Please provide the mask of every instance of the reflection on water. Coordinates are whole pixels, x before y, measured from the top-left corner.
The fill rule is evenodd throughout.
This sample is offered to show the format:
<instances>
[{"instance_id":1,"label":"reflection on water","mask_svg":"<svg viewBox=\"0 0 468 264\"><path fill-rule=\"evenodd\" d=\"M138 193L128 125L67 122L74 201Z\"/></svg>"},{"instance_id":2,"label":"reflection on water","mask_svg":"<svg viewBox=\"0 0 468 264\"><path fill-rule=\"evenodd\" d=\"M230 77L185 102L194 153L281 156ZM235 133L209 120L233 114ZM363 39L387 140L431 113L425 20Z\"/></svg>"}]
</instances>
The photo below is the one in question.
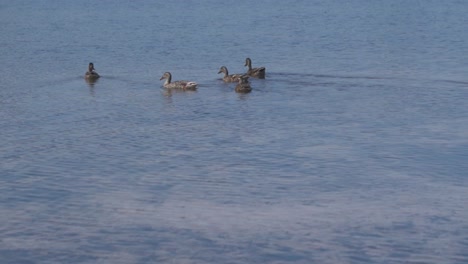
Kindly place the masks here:
<instances>
[{"instance_id":1,"label":"reflection on water","mask_svg":"<svg viewBox=\"0 0 468 264\"><path fill-rule=\"evenodd\" d=\"M50 6L49 1L38 1L26 6L11 0L0 9L0 19L4 25L0 45L10 52L0 52L3 64L0 102L0 263L411 263L468 263L467 165L468 123L466 67L460 60L468 38L465 24L467 6L459 1L384 4L303 1L277 2L269 7L257 2L240 2L227 9L214 0L201 3L166 1L164 10L155 1L94 3L92 7L79 1ZM236 94L235 83L225 85L216 73L222 63L233 72L246 72L242 62L247 56L270 70L265 80L251 79L252 93ZM199 83L198 91L166 90L158 79L163 69L172 69ZM83 82L82 66L91 61L99 63L100 80ZM184 16L172 15L186 9Z\"/></svg>"},{"instance_id":2,"label":"reflection on water","mask_svg":"<svg viewBox=\"0 0 468 264\"><path fill-rule=\"evenodd\" d=\"M92 97L95 97L95 86L94 88L95 84L100 80L98 79L92 79L84 78L89 88L89 92Z\"/></svg>"},{"instance_id":3,"label":"reflection on water","mask_svg":"<svg viewBox=\"0 0 468 264\"><path fill-rule=\"evenodd\" d=\"M249 98L248 97L250 92L248 93L236 93L238 94L238 98L241 100L245 100Z\"/></svg>"},{"instance_id":4,"label":"reflection on water","mask_svg":"<svg viewBox=\"0 0 468 264\"><path fill-rule=\"evenodd\" d=\"M171 97L175 94L189 94L198 92L196 90L192 90L176 89L171 89L163 88L162 94L167 97Z\"/></svg>"},{"instance_id":5,"label":"reflection on water","mask_svg":"<svg viewBox=\"0 0 468 264\"><path fill-rule=\"evenodd\" d=\"M94 79L84 78L85 82L87 83L90 88L93 88L95 84L100 80L98 79Z\"/></svg>"}]
</instances>

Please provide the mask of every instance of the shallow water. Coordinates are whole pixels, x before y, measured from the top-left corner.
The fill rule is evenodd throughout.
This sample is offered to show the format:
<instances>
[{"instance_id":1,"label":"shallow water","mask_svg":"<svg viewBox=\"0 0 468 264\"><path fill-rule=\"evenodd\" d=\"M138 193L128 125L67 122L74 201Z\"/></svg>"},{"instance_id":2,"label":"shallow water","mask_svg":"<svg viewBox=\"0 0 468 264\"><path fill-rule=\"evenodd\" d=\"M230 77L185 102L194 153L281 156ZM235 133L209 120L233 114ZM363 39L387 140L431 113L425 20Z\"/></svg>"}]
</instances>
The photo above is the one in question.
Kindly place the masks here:
<instances>
[{"instance_id":1,"label":"shallow water","mask_svg":"<svg viewBox=\"0 0 468 264\"><path fill-rule=\"evenodd\" d=\"M150 1L109 1L65 3L45 0L36 2L14 1L0 4L2 76L0 86L0 263L468 263L468 163L468 77L468 34L466 30L468 5L463 1L373 1L287 1L234 2ZM244 59L251 56L254 66L266 66L266 80L251 79L252 93L236 95L233 84L224 84L216 73L223 64L233 73L244 72ZM174 80L188 79L200 83L197 92L164 91L160 76L170 70ZM85 83L83 76L91 60L102 77L94 84Z\"/></svg>"}]
</instances>

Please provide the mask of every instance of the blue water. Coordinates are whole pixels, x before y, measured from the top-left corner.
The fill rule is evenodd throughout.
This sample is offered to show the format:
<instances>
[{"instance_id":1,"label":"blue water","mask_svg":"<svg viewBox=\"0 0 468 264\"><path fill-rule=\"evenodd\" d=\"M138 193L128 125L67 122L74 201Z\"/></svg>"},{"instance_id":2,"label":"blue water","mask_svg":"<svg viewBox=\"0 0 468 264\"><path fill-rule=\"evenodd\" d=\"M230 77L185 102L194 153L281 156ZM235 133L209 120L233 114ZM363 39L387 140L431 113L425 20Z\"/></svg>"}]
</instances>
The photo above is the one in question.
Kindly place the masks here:
<instances>
[{"instance_id":1,"label":"blue water","mask_svg":"<svg viewBox=\"0 0 468 264\"><path fill-rule=\"evenodd\" d=\"M468 1L243 1L65 1L1 1L0 5L0 233L0 263L393 263L468 263L468 30ZM236 95L233 84L224 84L216 72L225 64L232 74L245 72L244 58L251 57L254 67L266 67L266 80L251 79L252 93ZM197 92L165 91L159 78L166 71L171 71L174 80L184 79L200 83ZM82 78L90 61L102 77L93 85Z\"/></svg>"}]
</instances>

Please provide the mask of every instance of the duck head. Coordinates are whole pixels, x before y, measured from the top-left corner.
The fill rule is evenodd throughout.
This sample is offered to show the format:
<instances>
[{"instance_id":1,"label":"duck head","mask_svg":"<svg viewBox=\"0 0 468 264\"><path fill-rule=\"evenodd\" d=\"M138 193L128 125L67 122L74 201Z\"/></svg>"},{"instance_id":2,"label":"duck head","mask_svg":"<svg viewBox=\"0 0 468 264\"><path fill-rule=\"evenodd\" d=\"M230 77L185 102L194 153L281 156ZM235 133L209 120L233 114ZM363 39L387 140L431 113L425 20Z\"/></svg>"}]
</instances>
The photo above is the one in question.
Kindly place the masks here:
<instances>
[{"instance_id":1,"label":"duck head","mask_svg":"<svg viewBox=\"0 0 468 264\"><path fill-rule=\"evenodd\" d=\"M242 75L239 79L239 83L248 83L248 80L250 76L246 75Z\"/></svg>"},{"instance_id":2,"label":"duck head","mask_svg":"<svg viewBox=\"0 0 468 264\"><path fill-rule=\"evenodd\" d=\"M94 65L91 61L88 66L88 70L89 72L93 72L95 70Z\"/></svg>"},{"instance_id":3,"label":"duck head","mask_svg":"<svg viewBox=\"0 0 468 264\"><path fill-rule=\"evenodd\" d=\"M225 66L221 66L220 70L219 70L218 74L223 73L225 73L225 75L228 75L228 71L226 67Z\"/></svg>"},{"instance_id":4,"label":"duck head","mask_svg":"<svg viewBox=\"0 0 468 264\"><path fill-rule=\"evenodd\" d=\"M169 82L171 81L171 73L169 72L165 72L160 79L161 80L166 79L168 83Z\"/></svg>"}]
</instances>

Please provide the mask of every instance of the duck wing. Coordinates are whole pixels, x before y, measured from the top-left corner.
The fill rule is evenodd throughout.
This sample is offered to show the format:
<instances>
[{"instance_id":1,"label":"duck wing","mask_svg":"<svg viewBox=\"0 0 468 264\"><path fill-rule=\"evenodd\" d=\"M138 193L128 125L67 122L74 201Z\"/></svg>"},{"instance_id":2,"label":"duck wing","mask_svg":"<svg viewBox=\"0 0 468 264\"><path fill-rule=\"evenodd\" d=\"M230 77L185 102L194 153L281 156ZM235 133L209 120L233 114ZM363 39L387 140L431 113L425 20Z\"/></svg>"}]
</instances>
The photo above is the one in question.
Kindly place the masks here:
<instances>
[{"instance_id":1,"label":"duck wing","mask_svg":"<svg viewBox=\"0 0 468 264\"><path fill-rule=\"evenodd\" d=\"M181 81L177 81L173 82L166 86L167 88L180 89L191 90L195 90L197 85L197 83L192 81L188 81L182 80Z\"/></svg>"}]
</instances>

